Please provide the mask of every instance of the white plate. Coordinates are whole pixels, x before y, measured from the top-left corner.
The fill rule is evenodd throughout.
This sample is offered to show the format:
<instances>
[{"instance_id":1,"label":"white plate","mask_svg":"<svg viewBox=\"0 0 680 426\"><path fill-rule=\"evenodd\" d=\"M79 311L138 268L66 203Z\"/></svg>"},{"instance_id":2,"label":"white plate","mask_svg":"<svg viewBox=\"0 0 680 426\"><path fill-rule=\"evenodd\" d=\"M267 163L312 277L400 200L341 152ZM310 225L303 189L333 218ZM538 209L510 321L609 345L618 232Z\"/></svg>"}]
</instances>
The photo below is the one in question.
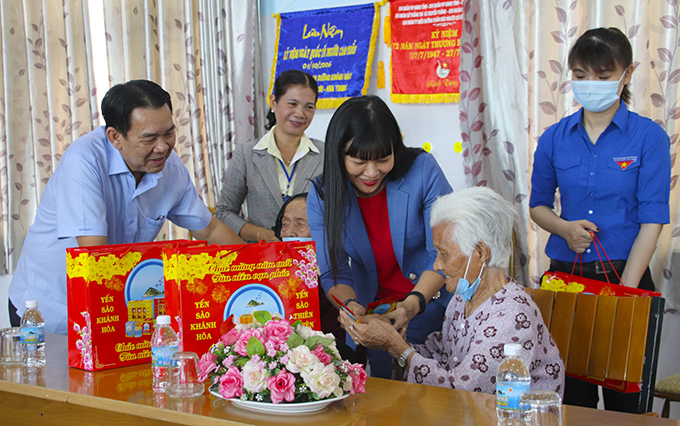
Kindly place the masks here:
<instances>
[{"instance_id":1,"label":"white plate","mask_svg":"<svg viewBox=\"0 0 680 426\"><path fill-rule=\"evenodd\" d=\"M347 394L340 397L316 401L299 403L286 403L284 402L277 404L266 402L248 401L244 401L238 398L225 399L218 391L212 390L209 392L214 396L228 400L235 406L248 411L263 413L282 415L294 415L311 413L322 410L332 403L346 398L351 395Z\"/></svg>"}]
</instances>

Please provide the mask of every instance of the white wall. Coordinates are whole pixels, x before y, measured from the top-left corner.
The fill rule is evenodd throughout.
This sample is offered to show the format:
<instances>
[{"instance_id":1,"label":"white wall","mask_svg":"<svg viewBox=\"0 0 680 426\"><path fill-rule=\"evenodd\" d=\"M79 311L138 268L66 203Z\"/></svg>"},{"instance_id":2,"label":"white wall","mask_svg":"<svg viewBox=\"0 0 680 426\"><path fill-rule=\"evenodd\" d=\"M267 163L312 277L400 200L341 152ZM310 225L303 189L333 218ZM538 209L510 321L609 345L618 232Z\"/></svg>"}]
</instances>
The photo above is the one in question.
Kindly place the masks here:
<instances>
[{"instance_id":1,"label":"white wall","mask_svg":"<svg viewBox=\"0 0 680 426\"><path fill-rule=\"evenodd\" d=\"M407 146L422 147L425 142L429 142L432 147L431 153L435 156L454 190L466 187L463 171L462 156L453 150L454 143L461 140L461 133L459 125L459 108L457 103L445 104L393 104L390 100L390 86L389 65L390 51L384 43L382 27L387 7L381 7L381 26L369 84L368 93L380 96L389 106L398 121ZM333 0L298 0L292 2L288 0L260 0L261 37L262 41L261 57L263 81L263 87L268 90L272 64L275 51L276 22L272 14L281 12L283 8L289 5L285 12L360 4L365 4L367 1ZM308 136L324 140L327 126L335 109L325 110L318 109L311 125L306 132ZM377 89L376 81L377 65L379 60L383 61L386 74L386 89Z\"/></svg>"}]
</instances>

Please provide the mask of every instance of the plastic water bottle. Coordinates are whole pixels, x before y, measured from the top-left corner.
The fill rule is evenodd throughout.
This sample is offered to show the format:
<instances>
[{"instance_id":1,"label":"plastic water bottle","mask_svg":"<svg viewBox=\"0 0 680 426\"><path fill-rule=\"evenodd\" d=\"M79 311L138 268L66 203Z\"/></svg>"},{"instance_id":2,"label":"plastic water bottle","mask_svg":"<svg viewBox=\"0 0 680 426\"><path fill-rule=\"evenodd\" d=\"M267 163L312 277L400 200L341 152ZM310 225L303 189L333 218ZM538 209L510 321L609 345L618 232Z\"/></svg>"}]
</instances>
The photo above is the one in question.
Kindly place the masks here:
<instances>
[{"instance_id":1,"label":"plastic water bottle","mask_svg":"<svg viewBox=\"0 0 680 426\"><path fill-rule=\"evenodd\" d=\"M43 317L38 309L38 300L27 300L25 304L26 310L23 315L20 322L21 332L21 339L23 350L22 361L22 365L26 367L41 367L45 365L45 352L44 348L45 344L44 323Z\"/></svg>"},{"instance_id":2,"label":"plastic water bottle","mask_svg":"<svg viewBox=\"0 0 680 426\"><path fill-rule=\"evenodd\" d=\"M161 315L156 318L156 328L151 339L152 361L153 384L152 388L154 392L165 392L169 370L169 366L171 355L177 351L179 341L177 335L170 325L171 319L169 315Z\"/></svg>"},{"instance_id":3,"label":"plastic water bottle","mask_svg":"<svg viewBox=\"0 0 680 426\"><path fill-rule=\"evenodd\" d=\"M519 401L522 394L530 390L531 378L529 371L521 356L522 347L518 344L504 344L504 351L505 357L498 370L496 380L497 417L499 426L514 426L520 424Z\"/></svg>"}]
</instances>

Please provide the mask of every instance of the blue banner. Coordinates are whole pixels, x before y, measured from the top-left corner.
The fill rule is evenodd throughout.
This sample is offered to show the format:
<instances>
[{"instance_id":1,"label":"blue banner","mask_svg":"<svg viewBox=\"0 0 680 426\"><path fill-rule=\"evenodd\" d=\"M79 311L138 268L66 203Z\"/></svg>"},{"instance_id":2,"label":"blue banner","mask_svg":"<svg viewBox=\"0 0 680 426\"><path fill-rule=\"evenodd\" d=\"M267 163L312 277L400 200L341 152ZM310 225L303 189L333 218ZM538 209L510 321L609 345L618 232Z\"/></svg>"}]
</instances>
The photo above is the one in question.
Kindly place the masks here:
<instances>
[{"instance_id":1,"label":"blue banner","mask_svg":"<svg viewBox=\"0 0 680 426\"><path fill-rule=\"evenodd\" d=\"M273 86L275 79L281 72L292 69L302 70L314 76L319 87L319 98L316 108L335 108L348 98L366 94L379 25L379 7L377 2L369 4L286 13L275 16L277 20L277 49L272 70L269 93L273 93Z\"/></svg>"}]
</instances>

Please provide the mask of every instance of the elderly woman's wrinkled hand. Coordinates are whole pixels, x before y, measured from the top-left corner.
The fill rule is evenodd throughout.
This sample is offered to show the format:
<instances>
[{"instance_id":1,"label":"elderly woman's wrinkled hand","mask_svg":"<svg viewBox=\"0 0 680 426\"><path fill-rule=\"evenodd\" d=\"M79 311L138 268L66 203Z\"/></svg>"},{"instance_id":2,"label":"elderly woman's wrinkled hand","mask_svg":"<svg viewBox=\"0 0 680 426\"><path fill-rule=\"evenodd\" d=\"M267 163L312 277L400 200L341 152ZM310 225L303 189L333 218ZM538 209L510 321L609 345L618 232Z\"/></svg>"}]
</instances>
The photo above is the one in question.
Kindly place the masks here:
<instances>
[{"instance_id":1,"label":"elderly woman's wrinkled hand","mask_svg":"<svg viewBox=\"0 0 680 426\"><path fill-rule=\"evenodd\" d=\"M394 328L399 331L406 328L411 319L417 315L417 310L410 309L410 306L405 302L399 302L396 309L384 315L388 319L389 319Z\"/></svg>"},{"instance_id":2,"label":"elderly woman's wrinkled hand","mask_svg":"<svg viewBox=\"0 0 680 426\"><path fill-rule=\"evenodd\" d=\"M402 339L390 322L381 317L372 315L366 316L358 316L356 321L352 320L350 316L341 310L339 319L342 326L356 344L375 349L387 350L393 343L397 339Z\"/></svg>"}]
</instances>

